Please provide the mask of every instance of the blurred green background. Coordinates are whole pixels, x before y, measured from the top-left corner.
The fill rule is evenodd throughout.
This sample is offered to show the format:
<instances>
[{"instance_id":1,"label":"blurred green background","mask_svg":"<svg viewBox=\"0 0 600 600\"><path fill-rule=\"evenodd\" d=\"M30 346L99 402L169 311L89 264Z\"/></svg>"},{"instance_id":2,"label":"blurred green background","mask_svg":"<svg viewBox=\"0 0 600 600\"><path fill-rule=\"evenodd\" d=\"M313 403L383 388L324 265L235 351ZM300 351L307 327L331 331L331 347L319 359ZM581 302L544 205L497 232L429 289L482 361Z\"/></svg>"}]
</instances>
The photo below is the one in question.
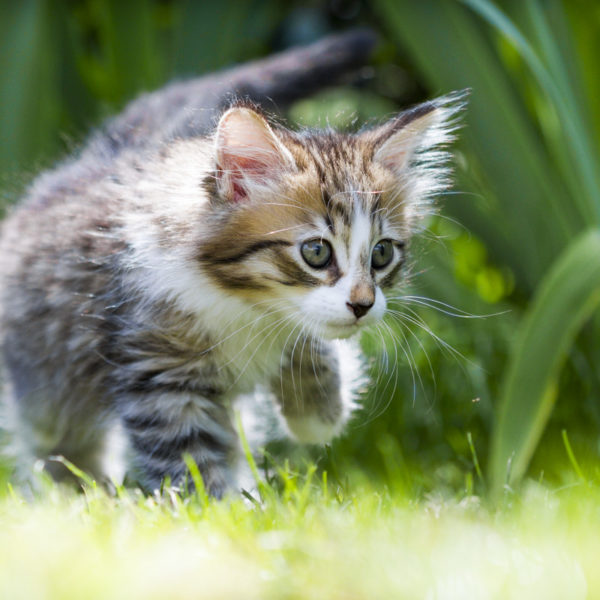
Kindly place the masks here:
<instances>
[{"instance_id":1,"label":"blurred green background","mask_svg":"<svg viewBox=\"0 0 600 600\"><path fill-rule=\"evenodd\" d=\"M15 201L34 175L74 150L90 130L142 91L154 89L173 79L197 75L317 39L332 32L366 24L381 36L372 64L361 72L357 85L331 89L294 105L287 116L290 123L348 125L386 117L414 102L467 87L473 90L456 149L456 190L439 199L440 210L415 250L411 295L429 298L434 302L413 299L397 305L410 319L390 322L389 335L368 334L363 338L375 383L365 399L365 409L344 437L320 457L321 463L342 482L348 473L361 473L416 493L442 489L481 492L517 482L524 473L564 486L569 476L598 477L600 406L600 322L594 312L600 299L600 128L598 57L600 53L600 5L594 0L462 0L338 0L302 2L271 0L196 2L181 0L24 0L20 2L0 1L0 188L4 207Z\"/></svg>"}]
</instances>

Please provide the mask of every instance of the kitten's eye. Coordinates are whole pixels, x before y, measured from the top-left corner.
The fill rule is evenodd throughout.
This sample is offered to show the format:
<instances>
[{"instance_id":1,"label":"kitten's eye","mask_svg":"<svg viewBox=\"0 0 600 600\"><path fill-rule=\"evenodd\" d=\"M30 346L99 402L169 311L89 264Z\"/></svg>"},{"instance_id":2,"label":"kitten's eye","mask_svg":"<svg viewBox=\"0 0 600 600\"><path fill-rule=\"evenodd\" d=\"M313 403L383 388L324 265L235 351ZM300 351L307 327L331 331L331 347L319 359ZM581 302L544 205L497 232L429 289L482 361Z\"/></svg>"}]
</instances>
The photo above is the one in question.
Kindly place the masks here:
<instances>
[{"instance_id":1,"label":"kitten's eye","mask_svg":"<svg viewBox=\"0 0 600 600\"><path fill-rule=\"evenodd\" d=\"M332 250L331 245L326 240L315 239L304 242L301 247L301 254L308 265L314 268L323 268L331 262Z\"/></svg>"},{"instance_id":2,"label":"kitten's eye","mask_svg":"<svg viewBox=\"0 0 600 600\"><path fill-rule=\"evenodd\" d=\"M389 265L393 258L394 254L393 246L391 240L380 240L374 247L372 252L371 263L372 267L376 269L381 269Z\"/></svg>"}]
</instances>

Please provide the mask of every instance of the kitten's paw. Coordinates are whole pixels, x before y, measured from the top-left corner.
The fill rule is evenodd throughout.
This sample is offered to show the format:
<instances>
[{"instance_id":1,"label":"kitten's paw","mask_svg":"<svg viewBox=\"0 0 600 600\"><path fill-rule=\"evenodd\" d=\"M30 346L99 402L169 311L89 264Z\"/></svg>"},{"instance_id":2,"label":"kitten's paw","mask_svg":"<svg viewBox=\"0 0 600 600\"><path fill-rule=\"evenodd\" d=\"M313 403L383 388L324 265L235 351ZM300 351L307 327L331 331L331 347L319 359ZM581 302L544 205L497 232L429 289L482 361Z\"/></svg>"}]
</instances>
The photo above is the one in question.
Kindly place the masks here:
<instances>
[{"instance_id":1,"label":"kitten's paw","mask_svg":"<svg viewBox=\"0 0 600 600\"><path fill-rule=\"evenodd\" d=\"M330 423L325 422L314 415L306 415L308 416L287 417L286 423L292 437L301 443L310 444L324 444L330 441L341 433L344 423L339 421Z\"/></svg>"}]
</instances>

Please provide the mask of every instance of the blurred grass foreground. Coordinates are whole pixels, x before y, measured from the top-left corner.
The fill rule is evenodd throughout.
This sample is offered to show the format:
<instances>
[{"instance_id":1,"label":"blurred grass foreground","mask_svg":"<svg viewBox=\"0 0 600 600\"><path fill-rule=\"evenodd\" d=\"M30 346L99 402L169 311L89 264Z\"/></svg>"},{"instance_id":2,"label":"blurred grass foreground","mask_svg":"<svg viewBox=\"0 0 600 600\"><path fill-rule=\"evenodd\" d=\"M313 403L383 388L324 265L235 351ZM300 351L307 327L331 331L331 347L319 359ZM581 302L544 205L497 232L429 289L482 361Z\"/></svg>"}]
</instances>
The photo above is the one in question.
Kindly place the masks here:
<instances>
[{"instance_id":1,"label":"blurred grass foreground","mask_svg":"<svg viewBox=\"0 0 600 600\"><path fill-rule=\"evenodd\" d=\"M418 273L400 309L410 317L411 328L392 323L388 339L365 335L362 343L371 360L373 385L348 433L325 451L300 452L283 466L277 447L269 448L270 475L260 495L214 502L199 494L181 497L169 491L149 499L130 489L111 495L86 480L80 493L40 478L39 490L26 496L10 486L8 466L0 484L0 597L5 598L555 598L600 598L600 468L600 318L600 109L599 105L600 5L594 0L433 0L227 1L211 3L176 0L31 0L0 3L0 184L3 208L14 202L35 174L70 153L90 129L142 90L153 89L174 78L207 72L361 24L376 30L382 39L372 65L346 87L333 88L293 106L287 118L294 124L350 126L387 117L410 103L466 87L472 91L457 150L455 191L440 199L440 210L413 254Z\"/></svg>"},{"instance_id":2,"label":"blurred grass foreground","mask_svg":"<svg viewBox=\"0 0 600 600\"><path fill-rule=\"evenodd\" d=\"M198 495L185 498L167 494L149 498L133 492L120 492L115 498L90 485L81 494L50 483L33 504L13 495L2 498L0 540L0 597L15 600L50 599L217 599L303 600L317 597L329 600L368 598L429 599L509 599L581 600L600 596L600 575L596 566L600 548L598 513L600 490L597 486L554 494L531 483L513 506L489 512L472 497L458 502L434 498L415 504L397 494L371 488L356 488L347 496L341 490L331 493L325 482L282 471L283 491L266 493L261 505L250 505L241 499L213 503Z\"/></svg>"}]
</instances>

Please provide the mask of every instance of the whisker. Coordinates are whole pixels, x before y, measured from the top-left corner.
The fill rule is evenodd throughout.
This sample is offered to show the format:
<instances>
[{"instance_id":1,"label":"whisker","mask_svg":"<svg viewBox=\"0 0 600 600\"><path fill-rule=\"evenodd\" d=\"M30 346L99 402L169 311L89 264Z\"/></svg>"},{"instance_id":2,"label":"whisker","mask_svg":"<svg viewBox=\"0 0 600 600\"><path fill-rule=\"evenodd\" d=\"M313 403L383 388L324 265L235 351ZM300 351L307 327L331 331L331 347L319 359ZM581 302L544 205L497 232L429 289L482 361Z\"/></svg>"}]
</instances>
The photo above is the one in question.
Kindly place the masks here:
<instances>
[{"instance_id":1,"label":"whisker","mask_svg":"<svg viewBox=\"0 0 600 600\"><path fill-rule=\"evenodd\" d=\"M304 227L306 226L303 224L298 224L292 226L276 230L271 231L266 233L265 235L272 235Z\"/></svg>"},{"instance_id":2,"label":"whisker","mask_svg":"<svg viewBox=\"0 0 600 600\"><path fill-rule=\"evenodd\" d=\"M258 306L265 304L270 304L273 310L267 312L257 316L255 319L239 327L220 339L220 340L208 348L203 350L202 354L208 353L215 349L234 336L248 327L252 326L256 321L261 319L269 314L276 312L276 308L279 307L285 306L285 301L274 302L271 300L263 300L265 301L258 302L251 305L245 310L241 314L237 314L231 317L228 322L224 325L223 329L225 332L234 321L239 321L245 315L252 310L253 310Z\"/></svg>"},{"instance_id":3,"label":"whisker","mask_svg":"<svg viewBox=\"0 0 600 600\"><path fill-rule=\"evenodd\" d=\"M290 317L285 316L272 324L268 332L264 335L262 340L257 344L250 356L247 360L243 368L242 368L230 387L233 387L237 383L253 360L254 357L265 342L272 333L278 334L278 325L290 320ZM241 352L259 335L264 332L261 331L252 338L249 343L245 345ZM272 342L272 343L276 340L276 335ZM280 326L279 331L282 330Z\"/></svg>"},{"instance_id":4,"label":"whisker","mask_svg":"<svg viewBox=\"0 0 600 600\"><path fill-rule=\"evenodd\" d=\"M234 362L239 358L247 347L259 336L264 333L264 330L254 334L249 340L248 338L246 342L242 348L232 357L225 363L220 365L218 369L220 371ZM271 331L279 324L285 321L288 317L284 316L272 323L270 327L269 331ZM266 314L255 320L254 328L258 322L270 315ZM256 348L251 357L251 358L256 354ZM253 329L249 332L252 333Z\"/></svg>"},{"instance_id":5,"label":"whisker","mask_svg":"<svg viewBox=\"0 0 600 600\"><path fill-rule=\"evenodd\" d=\"M432 362L426 349L421 340L411 328L407 326L398 316L390 313L389 317L393 319L402 330L408 332L419 346L428 364L429 370L433 383L434 391L434 395L437 388L437 382ZM421 376L419 376L422 391L425 395L425 386ZM408 345L408 341L403 333L403 337ZM419 373L418 368L417 371ZM416 362L415 367L416 369Z\"/></svg>"},{"instance_id":6,"label":"whisker","mask_svg":"<svg viewBox=\"0 0 600 600\"><path fill-rule=\"evenodd\" d=\"M408 321L421 329L430 335L442 349L444 349L454 356L459 358L475 367L475 364L456 349L446 342L431 330L418 314L408 307L404 307L407 312L397 311L391 309L389 310L390 314L394 314L401 319Z\"/></svg>"},{"instance_id":7,"label":"whisker","mask_svg":"<svg viewBox=\"0 0 600 600\"><path fill-rule=\"evenodd\" d=\"M452 317L467 319L481 319L499 316L509 313L510 311L508 310L481 315L473 314L436 299L429 298L421 296L407 295L400 296L393 296L388 299L421 305L432 309Z\"/></svg>"}]
</instances>

